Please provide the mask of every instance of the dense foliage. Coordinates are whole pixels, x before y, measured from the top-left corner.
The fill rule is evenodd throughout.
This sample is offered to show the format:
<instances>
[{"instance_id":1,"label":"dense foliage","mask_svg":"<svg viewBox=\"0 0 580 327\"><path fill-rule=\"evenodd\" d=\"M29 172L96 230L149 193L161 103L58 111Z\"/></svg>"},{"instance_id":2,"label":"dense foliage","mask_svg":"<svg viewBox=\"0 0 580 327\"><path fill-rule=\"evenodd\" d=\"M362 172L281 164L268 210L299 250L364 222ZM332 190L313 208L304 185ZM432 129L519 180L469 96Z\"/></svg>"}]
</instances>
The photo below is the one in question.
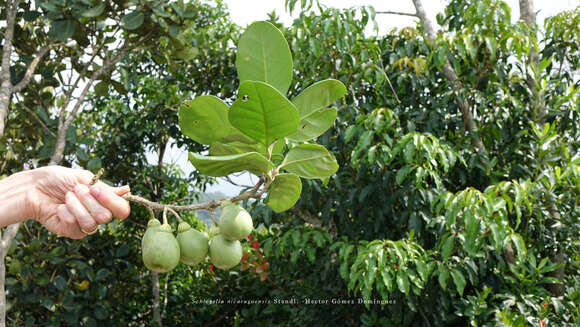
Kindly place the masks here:
<instances>
[{"instance_id":1,"label":"dense foliage","mask_svg":"<svg viewBox=\"0 0 580 327\"><path fill-rule=\"evenodd\" d=\"M246 203L259 226L253 234L243 264L231 271L217 271L204 262L198 270L181 266L161 279L163 318L166 325L301 326L305 324L349 326L538 326L540 319L555 326L580 325L580 197L580 114L579 109L580 7L548 18L538 31L522 22L512 23L511 10L504 2L493 0L451 1L437 19L443 29L434 42L426 41L422 26L402 28L381 36L369 36L364 30L374 22L374 9L366 7L341 10L319 6L304 8L291 26L283 26L272 13L269 20L283 31L294 56L294 78L289 90L291 98L315 82L331 77L347 86L347 96L335 104L339 114L334 127L316 139L333 153L341 167L335 175L323 180L304 180L301 198L294 208L279 215L260 202ZM203 154L207 147L184 138L177 128L177 104L203 94L216 94L228 104L234 103L237 88L234 45L239 38L239 28L230 22L225 7L200 6L198 23L178 34L182 47L190 50L191 58L179 59L160 50L128 55L118 67L118 84L105 92L96 89L90 104L75 123L83 132L69 132L69 164L104 166L107 181L132 184L133 192L163 202L192 202L211 180L194 172L188 177L170 163L164 163L164 154L172 145ZM142 326L151 322L151 278L139 259L138 247L147 213L135 205L131 217L86 240L73 242L48 235L31 222L26 224L9 256L8 294L11 307L8 316L13 326L32 326L42 322L65 326L87 325ZM41 146L26 138L26 149L11 136L1 140L18 157L0 162L1 174L17 170L17 163L40 156ZM473 147L458 102L470 104L486 152ZM459 83L450 83L443 73L446 60L457 73ZM29 120L20 131L43 133L36 120ZM273 303L221 303L228 300L269 300ZM185 218L205 229L192 215ZM529 56L538 53L537 65Z\"/></svg>"}]
</instances>

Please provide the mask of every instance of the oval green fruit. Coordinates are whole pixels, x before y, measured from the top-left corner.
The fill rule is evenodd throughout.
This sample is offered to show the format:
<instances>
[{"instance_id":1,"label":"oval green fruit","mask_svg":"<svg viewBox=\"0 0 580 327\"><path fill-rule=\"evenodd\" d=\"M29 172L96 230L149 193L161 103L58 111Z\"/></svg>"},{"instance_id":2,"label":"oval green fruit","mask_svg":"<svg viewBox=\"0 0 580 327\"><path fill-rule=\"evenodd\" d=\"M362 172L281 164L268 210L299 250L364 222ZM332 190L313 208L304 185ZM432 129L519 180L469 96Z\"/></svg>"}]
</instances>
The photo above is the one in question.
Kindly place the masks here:
<instances>
[{"instance_id":1,"label":"oval green fruit","mask_svg":"<svg viewBox=\"0 0 580 327\"><path fill-rule=\"evenodd\" d=\"M229 269L237 265L241 261L242 255L242 248L241 243L237 240L232 241L227 239L221 234L215 236L212 240L209 247L210 257L212 264L216 267L220 269Z\"/></svg>"},{"instance_id":2,"label":"oval green fruit","mask_svg":"<svg viewBox=\"0 0 580 327\"><path fill-rule=\"evenodd\" d=\"M148 223L148 226L142 238L142 248L144 248L146 244L149 244L151 236L158 230L161 225L160 221L156 219L150 219Z\"/></svg>"},{"instance_id":3,"label":"oval green fruit","mask_svg":"<svg viewBox=\"0 0 580 327\"><path fill-rule=\"evenodd\" d=\"M142 258L145 265L149 270L160 273L168 272L174 269L179 262L180 256L180 250L178 242L172 233L171 227L167 224L163 224L154 232L147 239L142 249Z\"/></svg>"},{"instance_id":4,"label":"oval green fruit","mask_svg":"<svg viewBox=\"0 0 580 327\"><path fill-rule=\"evenodd\" d=\"M202 233L194 229L186 222L180 222L178 229L178 234L177 238L180 250L180 261L190 266L196 265L203 261L207 254L209 246L209 238Z\"/></svg>"},{"instance_id":5,"label":"oval green fruit","mask_svg":"<svg viewBox=\"0 0 580 327\"><path fill-rule=\"evenodd\" d=\"M253 223L251 215L246 210L239 206L229 203L222 208L222 212L220 216L220 233L224 235L229 240L241 240L247 237L253 231Z\"/></svg>"}]
</instances>

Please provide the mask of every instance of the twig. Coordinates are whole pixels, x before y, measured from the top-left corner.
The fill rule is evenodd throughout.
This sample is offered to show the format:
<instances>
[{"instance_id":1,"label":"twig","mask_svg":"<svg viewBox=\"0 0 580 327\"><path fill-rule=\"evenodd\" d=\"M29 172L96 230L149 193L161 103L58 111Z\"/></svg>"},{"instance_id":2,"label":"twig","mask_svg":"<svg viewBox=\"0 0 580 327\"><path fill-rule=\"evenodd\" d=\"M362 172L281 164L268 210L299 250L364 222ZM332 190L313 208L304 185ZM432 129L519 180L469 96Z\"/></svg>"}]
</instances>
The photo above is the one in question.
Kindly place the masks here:
<instances>
[{"instance_id":1,"label":"twig","mask_svg":"<svg viewBox=\"0 0 580 327\"><path fill-rule=\"evenodd\" d=\"M145 208L149 211L150 215L150 220L152 220L156 218L155 215L154 211L149 207L147 207Z\"/></svg>"},{"instance_id":2,"label":"twig","mask_svg":"<svg viewBox=\"0 0 580 327\"><path fill-rule=\"evenodd\" d=\"M211 220L212 220L215 226L219 226L219 225L216 219L215 220L214 210L212 209L209 210Z\"/></svg>"},{"instance_id":3,"label":"twig","mask_svg":"<svg viewBox=\"0 0 580 327\"><path fill-rule=\"evenodd\" d=\"M20 102L19 104L21 105L23 109L31 115L41 126L46 132L54 137L56 137L56 134L48 128L48 127L38 116L33 110L29 108L25 105Z\"/></svg>"},{"instance_id":4,"label":"twig","mask_svg":"<svg viewBox=\"0 0 580 327\"><path fill-rule=\"evenodd\" d=\"M380 64L383 73L386 79L393 94L395 98L399 105L401 104L401 102L393 86L389 77L386 72L382 62L381 60Z\"/></svg>"},{"instance_id":5,"label":"twig","mask_svg":"<svg viewBox=\"0 0 580 327\"><path fill-rule=\"evenodd\" d=\"M20 92L29 82L34 73L37 66L42 59L49 51L52 45L51 44L43 46L39 49L34 58L29 65L26 71L24 76L20 82L12 88L12 93Z\"/></svg>"},{"instance_id":6,"label":"twig","mask_svg":"<svg viewBox=\"0 0 580 327\"><path fill-rule=\"evenodd\" d=\"M167 215L167 207L166 205L163 209L163 223L164 225L168 224Z\"/></svg>"},{"instance_id":7,"label":"twig","mask_svg":"<svg viewBox=\"0 0 580 327\"><path fill-rule=\"evenodd\" d=\"M171 212L178 220L179 223L183 222L183 221L179 214L174 210L173 209L166 206L167 210ZM150 208L149 210L151 210Z\"/></svg>"},{"instance_id":8,"label":"twig","mask_svg":"<svg viewBox=\"0 0 580 327\"><path fill-rule=\"evenodd\" d=\"M189 211L206 210L210 211L220 206L226 201L229 201L233 203L247 200L252 198L255 199L259 198L264 194L271 184L272 179L269 179L261 190L259 190L265 180L262 177L255 186L250 190L239 195L218 201L212 200L212 201L200 204L184 205L163 204L161 203L153 202L144 198L130 193L123 195L123 198L128 201L139 203L153 210L160 210L171 209L175 211Z\"/></svg>"},{"instance_id":9,"label":"twig","mask_svg":"<svg viewBox=\"0 0 580 327\"><path fill-rule=\"evenodd\" d=\"M376 14L383 14L400 15L407 16L418 17L417 13L398 12L395 11L376 11Z\"/></svg>"}]
</instances>

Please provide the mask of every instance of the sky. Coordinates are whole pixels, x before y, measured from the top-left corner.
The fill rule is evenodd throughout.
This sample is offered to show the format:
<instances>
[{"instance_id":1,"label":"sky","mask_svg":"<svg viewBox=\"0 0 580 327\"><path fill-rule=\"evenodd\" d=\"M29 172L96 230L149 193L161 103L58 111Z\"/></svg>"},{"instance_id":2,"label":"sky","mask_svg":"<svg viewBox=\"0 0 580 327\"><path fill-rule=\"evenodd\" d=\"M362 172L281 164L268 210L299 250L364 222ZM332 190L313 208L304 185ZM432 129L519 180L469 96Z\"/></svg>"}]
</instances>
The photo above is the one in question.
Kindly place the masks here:
<instances>
[{"instance_id":1,"label":"sky","mask_svg":"<svg viewBox=\"0 0 580 327\"><path fill-rule=\"evenodd\" d=\"M277 14L286 25L291 24L293 19L284 9L284 0L223 0L229 7L232 20L239 25L244 27L257 20L264 20L268 18L267 14L275 10ZM369 5L374 7L376 11L392 11L414 13L414 7L411 0L399 0L395 1L389 0L320 0L320 4L340 8L346 8L363 5ZM538 24L542 25L545 18L565 10L573 9L580 4L580 0L534 0ZM407 26L415 26L418 19L414 17L395 15L378 14L376 19L379 27L379 34L384 34L394 28L401 28ZM186 173L192 172L193 166L187 159L187 151L173 147L167 154L166 161L173 163L177 162ZM447 0L422 0L423 6L434 24L436 15L443 10ZM208 191L220 191L229 196L237 195L241 189L222 179L219 184L209 187ZM245 173L240 176L230 176L234 182L245 185L252 185L257 179ZM512 11L512 21L519 19L519 0L506 0ZM294 17L298 16L296 11Z\"/></svg>"}]
</instances>

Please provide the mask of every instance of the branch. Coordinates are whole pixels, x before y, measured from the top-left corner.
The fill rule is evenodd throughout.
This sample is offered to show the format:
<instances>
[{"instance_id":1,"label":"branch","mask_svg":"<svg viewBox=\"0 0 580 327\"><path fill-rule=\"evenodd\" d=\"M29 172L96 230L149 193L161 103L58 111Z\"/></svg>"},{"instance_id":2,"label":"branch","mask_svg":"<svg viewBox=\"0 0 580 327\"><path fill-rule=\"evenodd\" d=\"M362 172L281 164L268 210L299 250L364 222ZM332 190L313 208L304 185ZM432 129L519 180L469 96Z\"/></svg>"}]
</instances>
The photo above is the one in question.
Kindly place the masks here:
<instances>
[{"instance_id":1,"label":"branch","mask_svg":"<svg viewBox=\"0 0 580 327\"><path fill-rule=\"evenodd\" d=\"M409 16L414 17L418 17L417 13L398 12L394 11L376 11L376 14L383 14L396 15Z\"/></svg>"},{"instance_id":2,"label":"branch","mask_svg":"<svg viewBox=\"0 0 580 327\"><path fill-rule=\"evenodd\" d=\"M35 56L35 57L29 65L22 80L17 84L10 90L14 93L19 92L27 86L37 66L41 60L51 48L51 44L43 46L39 49Z\"/></svg>"},{"instance_id":3,"label":"branch","mask_svg":"<svg viewBox=\"0 0 580 327\"><path fill-rule=\"evenodd\" d=\"M479 131L470 108L467 102L458 98L457 101L459 107L462 114L464 125L470 136L472 145L481 151L487 153L485 146L479 136ZM416 10L418 18L419 17L426 32L428 40L433 43L436 41L436 34L432 23L428 17L420 0L413 0ZM443 70L444 74L457 92L459 88L460 84L459 78L447 58Z\"/></svg>"},{"instance_id":4,"label":"branch","mask_svg":"<svg viewBox=\"0 0 580 327\"><path fill-rule=\"evenodd\" d=\"M59 163L62 161L66 140L66 132L74 120L78 112L94 81L100 76L111 69L111 67L117 63L129 52L137 48L146 41L150 39L152 32L151 32L131 47L128 43L129 39L126 39L118 54L114 57L106 61L103 66L93 73L83 89L74 106L70 113L68 115L66 119L62 119L65 114L65 109L68 102L63 105L59 118L59 122L58 133L54 152L48 165L54 165ZM71 94L74 88L71 90ZM69 98L66 100L70 100L70 96Z\"/></svg>"},{"instance_id":5,"label":"branch","mask_svg":"<svg viewBox=\"0 0 580 327\"><path fill-rule=\"evenodd\" d=\"M0 253L2 257L2 261L8 250L9 249L11 244L19 229L20 225L20 223L16 223L16 224L9 225L2 236L0 243Z\"/></svg>"},{"instance_id":6,"label":"branch","mask_svg":"<svg viewBox=\"0 0 580 327\"><path fill-rule=\"evenodd\" d=\"M264 184L264 178L261 178L255 186L250 190L236 196L218 201L213 200L205 203L188 205L182 205L164 204L151 201L139 196L131 194L126 194L122 197L128 201L135 202L154 210L165 210L165 208L172 209L176 211L189 211L206 210L210 211L221 206L224 202L228 201L233 203L247 200L252 198L256 199L261 197L266 191L272 183L273 177ZM261 185L265 186L260 190Z\"/></svg>"},{"instance_id":7,"label":"branch","mask_svg":"<svg viewBox=\"0 0 580 327\"><path fill-rule=\"evenodd\" d=\"M0 73L0 137L4 134L5 126L5 120L8 115L9 106L11 95L12 85L10 77L10 60L12 52L12 44L14 33L16 14L19 7L19 0L5 1L6 9L6 26L4 36L3 35L4 42L2 50L2 55ZM5 315L0 312L0 326L4 326L4 321ZM0 311L5 312L4 308L0 308Z\"/></svg>"},{"instance_id":8,"label":"branch","mask_svg":"<svg viewBox=\"0 0 580 327\"><path fill-rule=\"evenodd\" d=\"M46 132L56 138L56 134L48 128L48 126L39 118L37 114L25 105L21 103L18 104L21 104L22 108L37 120L37 121Z\"/></svg>"}]
</instances>

